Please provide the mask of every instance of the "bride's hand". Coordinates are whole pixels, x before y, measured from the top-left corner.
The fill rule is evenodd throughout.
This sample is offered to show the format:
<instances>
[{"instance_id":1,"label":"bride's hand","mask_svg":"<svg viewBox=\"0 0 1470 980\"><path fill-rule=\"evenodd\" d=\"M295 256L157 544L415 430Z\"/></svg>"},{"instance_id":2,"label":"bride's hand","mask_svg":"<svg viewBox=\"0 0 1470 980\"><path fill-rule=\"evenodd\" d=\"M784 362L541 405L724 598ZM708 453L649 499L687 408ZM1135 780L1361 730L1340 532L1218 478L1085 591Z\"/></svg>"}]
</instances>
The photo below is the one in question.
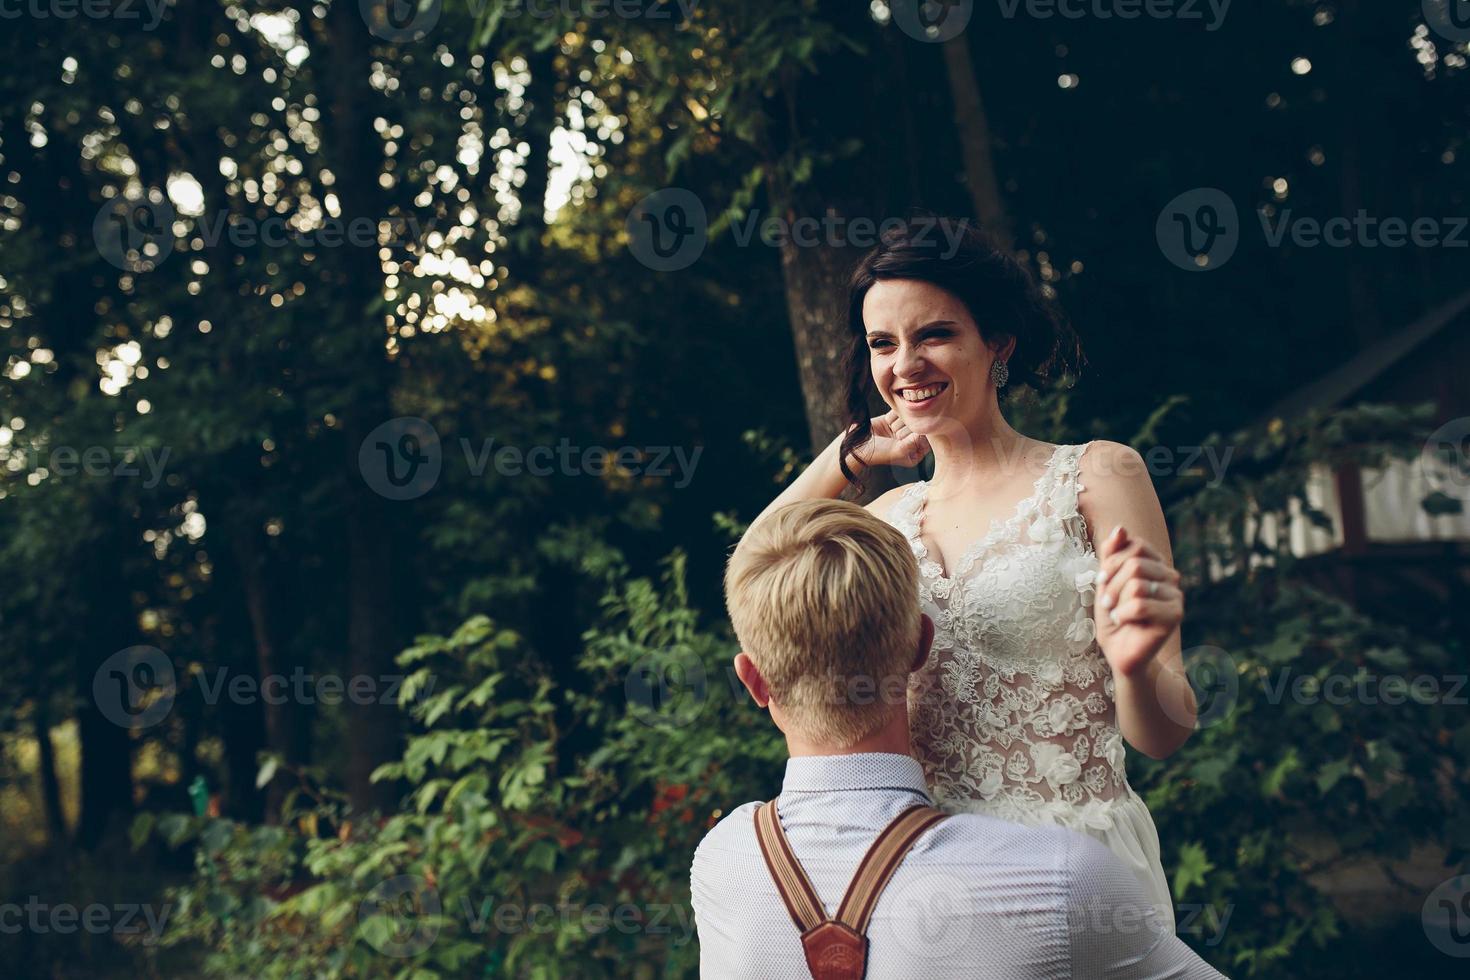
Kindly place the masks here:
<instances>
[{"instance_id":1,"label":"bride's hand","mask_svg":"<svg viewBox=\"0 0 1470 980\"><path fill-rule=\"evenodd\" d=\"M1130 676L1144 672L1183 619L1183 593L1178 587L1180 576L1146 541L1130 538L1126 529L1120 526L1103 541L1098 553L1100 561L1095 616L1099 644L1114 673Z\"/></svg>"},{"instance_id":2,"label":"bride's hand","mask_svg":"<svg viewBox=\"0 0 1470 980\"><path fill-rule=\"evenodd\" d=\"M856 448L855 452L859 461L864 467L881 466L914 466L928 454L930 449L927 437L910 432L895 410L871 420L871 432L869 440Z\"/></svg>"}]
</instances>

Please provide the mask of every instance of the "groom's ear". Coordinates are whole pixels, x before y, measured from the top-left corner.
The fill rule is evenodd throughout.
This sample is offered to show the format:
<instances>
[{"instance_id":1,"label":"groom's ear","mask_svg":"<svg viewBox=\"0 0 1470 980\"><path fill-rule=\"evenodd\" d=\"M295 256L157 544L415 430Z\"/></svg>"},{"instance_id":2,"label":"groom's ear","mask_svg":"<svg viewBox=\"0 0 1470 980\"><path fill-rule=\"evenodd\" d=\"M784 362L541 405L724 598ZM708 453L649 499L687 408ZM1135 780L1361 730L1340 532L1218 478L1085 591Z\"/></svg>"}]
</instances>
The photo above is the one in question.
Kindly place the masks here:
<instances>
[{"instance_id":1,"label":"groom's ear","mask_svg":"<svg viewBox=\"0 0 1470 980\"><path fill-rule=\"evenodd\" d=\"M734 664L737 676L757 705L762 708L766 708L770 700L770 693L767 685L754 662L744 651L738 653L734 659Z\"/></svg>"},{"instance_id":2,"label":"groom's ear","mask_svg":"<svg viewBox=\"0 0 1470 980\"><path fill-rule=\"evenodd\" d=\"M931 618L926 614L921 614L921 628L916 656L911 671L916 672L923 667L930 653L935 633L935 627Z\"/></svg>"}]
</instances>

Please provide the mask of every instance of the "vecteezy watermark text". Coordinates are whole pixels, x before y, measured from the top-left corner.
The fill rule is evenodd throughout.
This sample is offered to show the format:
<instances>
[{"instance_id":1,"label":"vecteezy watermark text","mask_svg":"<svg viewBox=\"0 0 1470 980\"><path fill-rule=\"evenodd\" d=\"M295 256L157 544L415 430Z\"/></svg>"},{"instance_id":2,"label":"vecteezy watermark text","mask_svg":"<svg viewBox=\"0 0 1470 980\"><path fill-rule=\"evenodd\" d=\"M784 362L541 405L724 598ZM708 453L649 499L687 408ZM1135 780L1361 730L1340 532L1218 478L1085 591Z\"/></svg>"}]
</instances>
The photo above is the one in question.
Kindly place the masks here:
<instances>
[{"instance_id":1,"label":"vecteezy watermark text","mask_svg":"<svg viewBox=\"0 0 1470 980\"><path fill-rule=\"evenodd\" d=\"M1470 237L1466 233L1470 218L1464 217L1403 219L1397 217L1377 218L1361 208L1352 219L1339 216L1322 221L1311 217L1294 216L1291 209L1283 209L1277 217L1260 210L1258 214L1267 243L1272 247L1278 247L1289 237L1292 244L1302 248L1328 247L1399 248L1409 245L1421 248L1441 247L1464 248L1470 245Z\"/></svg>"},{"instance_id":2,"label":"vecteezy watermark text","mask_svg":"<svg viewBox=\"0 0 1470 980\"><path fill-rule=\"evenodd\" d=\"M673 487L681 490L689 485L704 447L696 445L690 453L681 446L637 447L624 446L614 449L598 446L578 447L564 437L554 446L539 445L524 449L510 444L494 448L495 439L491 437L482 441L477 450L468 438L460 441L470 474L477 477L484 473L488 463L493 462L496 473L503 476L519 476L525 474L538 477L592 475L602 475L614 470L633 476L660 478L674 477Z\"/></svg>"},{"instance_id":3,"label":"vecteezy watermark text","mask_svg":"<svg viewBox=\"0 0 1470 980\"><path fill-rule=\"evenodd\" d=\"M197 691L205 704L216 705L223 699L240 706L261 703L274 706L289 703L336 706L345 701L356 705L399 704L405 675L343 675L309 673L297 666L289 675L276 673L263 676L235 673L225 666L184 676L194 678ZM180 693L180 676L171 658L154 646L132 646L110 656L98 667L93 680L93 699L102 715L118 726L137 731L159 724L169 715ZM436 678L430 674L415 696L430 694Z\"/></svg>"},{"instance_id":4,"label":"vecteezy watermark text","mask_svg":"<svg viewBox=\"0 0 1470 980\"><path fill-rule=\"evenodd\" d=\"M9 458L21 457L28 471L44 470L49 474L65 477L80 473L88 476L145 477L142 486L148 489L156 488L163 478L170 451L168 447L128 446L108 447L95 445L82 448L71 446L40 447L32 445L23 447L7 447L0 453Z\"/></svg>"},{"instance_id":5,"label":"vecteezy watermark text","mask_svg":"<svg viewBox=\"0 0 1470 980\"><path fill-rule=\"evenodd\" d=\"M1297 704L1309 705L1323 703L1334 706L1345 706L1351 704L1396 706L1411 702L1422 704L1467 705L1467 674L1439 676L1421 674L1411 678L1396 674L1380 675L1363 672L1354 675L1332 674L1324 678L1313 674L1294 674L1289 666L1278 671L1274 680L1268 677L1262 679L1267 701L1275 706L1288 696Z\"/></svg>"},{"instance_id":6,"label":"vecteezy watermark text","mask_svg":"<svg viewBox=\"0 0 1470 980\"><path fill-rule=\"evenodd\" d=\"M13 935L21 933L70 935L79 931L95 935L134 936L145 933L142 944L150 946L158 943L172 910L170 904L157 907L148 904L130 903L108 904L92 903L82 907L66 903L53 904L42 902L38 895L30 895L25 903L0 903L0 934Z\"/></svg>"},{"instance_id":7,"label":"vecteezy watermark text","mask_svg":"<svg viewBox=\"0 0 1470 980\"><path fill-rule=\"evenodd\" d=\"M1015 19L1022 15L1033 19L1046 20L1056 17L1071 20L1089 18L1099 20L1134 20L1142 18L1158 20L1203 21L1207 31L1214 32L1222 26L1233 0L995 0L1004 19Z\"/></svg>"},{"instance_id":8,"label":"vecteezy watermark text","mask_svg":"<svg viewBox=\"0 0 1470 980\"><path fill-rule=\"evenodd\" d=\"M1353 216L1334 216L1323 219L1297 214L1290 208L1278 209L1267 204L1256 211L1266 246L1277 249L1289 244L1298 248L1442 248L1461 249L1470 247L1470 216L1429 217L1375 216L1360 208ZM1210 271L1223 267L1235 253L1244 235L1244 226L1235 203L1225 192L1214 188L1195 188L1174 198L1161 212L1156 223L1156 237L1162 253L1172 264L1189 271Z\"/></svg>"},{"instance_id":9,"label":"vecteezy watermark text","mask_svg":"<svg viewBox=\"0 0 1470 980\"><path fill-rule=\"evenodd\" d=\"M468 474L479 479L489 468L502 477L603 476L617 475L630 478L673 479L673 487L684 490L690 483L703 451L703 446L686 447L669 445L605 447L577 445L564 436L555 443L543 443L530 446L497 445L497 436L476 440L462 437L458 442ZM428 421L413 417L397 417L376 427L365 438L359 450L359 467L368 486L388 499L407 500L422 496L435 486L443 470L445 453L436 430Z\"/></svg>"},{"instance_id":10,"label":"vecteezy watermark text","mask_svg":"<svg viewBox=\"0 0 1470 980\"><path fill-rule=\"evenodd\" d=\"M11 20L20 18L70 20L80 17L92 20L108 19L122 21L143 20L146 14L147 20L141 28L145 31L154 31L161 21L168 0L0 0L0 20Z\"/></svg>"},{"instance_id":11,"label":"vecteezy watermark text","mask_svg":"<svg viewBox=\"0 0 1470 980\"><path fill-rule=\"evenodd\" d=\"M699 0L503 0L497 12L502 20L524 16L542 20L557 18L599 20L611 17L657 21L689 20ZM421 40L435 28L443 13L443 0L359 0L360 13L371 34L381 39L396 42ZM469 11L475 20L481 20L489 0L468 0Z\"/></svg>"},{"instance_id":12,"label":"vecteezy watermark text","mask_svg":"<svg viewBox=\"0 0 1470 980\"><path fill-rule=\"evenodd\" d=\"M558 903L503 901L494 896L479 899L466 895L459 897L456 910L467 931L478 936L492 931L503 935L546 934L567 930L593 936L615 931L623 935L671 936L671 944L677 948L689 943L694 933L691 906L671 903L621 903L614 905L562 901ZM358 908L358 922L369 945L386 956L405 957L421 954L435 942L448 913L436 886L423 876L404 873L376 884Z\"/></svg>"},{"instance_id":13,"label":"vecteezy watermark text","mask_svg":"<svg viewBox=\"0 0 1470 980\"><path fill-rule=\"evenodd\" d=\"M952 221L929 217L916 218L849 216L831 213L793 218L751 211L728 222L733 244L743 248L755 243L772 248L808 248L819 247L867 249L876 246L889 231L905 230L911 243L934 248L939 258L952 259L972 225L966 220ZM702 255L708 243L708 215L701 198L685 188L664 188L643 198L630 210L625 223L631 253L641 263L654 271L669 272L689 267Z\"/></svg>"},{"instance_id":14,"label":"vecteezy watermark text","mask_svg":"<svg viewBox=\"0 0 1470 980\"><path fill-rule=\"evenodd\" d=\"M361 216L345 219L329 216L307 225L296 214L272 214L262 218L228 211L217 211L186 217L193 225L187 233L211 250L226 240L236 249L297 247L304 249L349 247L370 248L397 246L420 242L435 224L422 225L414 214L380 219ZM141 196L117 196L100 207L93 224L94 240L102 257L116 268L135 273L154 270L173 252L177 235L175 225L180 218L168 198L156 188Z\"/></svg>"}]
</instances>

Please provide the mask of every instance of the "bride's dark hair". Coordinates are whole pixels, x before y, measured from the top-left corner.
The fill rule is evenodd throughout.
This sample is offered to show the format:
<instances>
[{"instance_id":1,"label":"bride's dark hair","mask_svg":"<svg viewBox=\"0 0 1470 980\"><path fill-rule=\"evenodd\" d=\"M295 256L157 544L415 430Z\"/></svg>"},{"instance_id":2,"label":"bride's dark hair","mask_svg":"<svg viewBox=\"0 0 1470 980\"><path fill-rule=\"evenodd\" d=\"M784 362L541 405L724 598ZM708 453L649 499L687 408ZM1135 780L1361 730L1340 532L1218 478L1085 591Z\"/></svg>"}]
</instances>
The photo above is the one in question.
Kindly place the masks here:
<instances>
[{"instance_id":1,"label":"bride's dark hair","mask_svg":"<svg viewBox=\"0 0 1470 980\"><path fill-rule=\"evenodd\" d=\"M867 291L882 280L919 280L938 286L963 301L985 342L1017 340L1008 362L1009 384L1039 388L1056 374L1075 372L1081 359L1079 343L1058 308L1048 299L1024 265L972 222L960 219L916 217L884 230L877 245L856 266L849 283L848 323L851 337L847 354L849 430L841 444L840 469L849 482L862 486L848 465L849 456L871 438L869 401L873 387L862 308Z\"/></svg>"}]
</instances>

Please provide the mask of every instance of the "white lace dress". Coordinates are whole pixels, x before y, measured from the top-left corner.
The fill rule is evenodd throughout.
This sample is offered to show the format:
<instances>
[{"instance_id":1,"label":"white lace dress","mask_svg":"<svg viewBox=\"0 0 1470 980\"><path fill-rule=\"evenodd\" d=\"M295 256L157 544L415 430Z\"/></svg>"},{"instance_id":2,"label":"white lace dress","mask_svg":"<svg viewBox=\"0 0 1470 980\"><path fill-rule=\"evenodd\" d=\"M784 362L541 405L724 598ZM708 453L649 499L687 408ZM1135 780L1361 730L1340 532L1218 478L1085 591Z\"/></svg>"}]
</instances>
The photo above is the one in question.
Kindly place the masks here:
<instances>
[{"instance_id":1,"label":"white lace dress","mask_svg":"<svg viewBox=\"0 0 1470 980\"><path fill-rule=\"evenodd\" d=\"M1056 446L1042 476L1008 521L996 520L947 575L929 555L921 536L928 483L910 484L886 519L906 536L918 561L920 608L935 621L936 636L927 665L912 677L909 695L913 743L935 800L944 811L982 813L1024 824L1055 824L1095 836L1136 873L1166 923L1173 924L1172 903L1161 864L1159 839L1150 813L1126 781L1124 743L1116 722L1114 679L1096 640L1091 613L1098 562L1078 506L1078 465L1087 446Z\"/></svg>"}]
</instances>

